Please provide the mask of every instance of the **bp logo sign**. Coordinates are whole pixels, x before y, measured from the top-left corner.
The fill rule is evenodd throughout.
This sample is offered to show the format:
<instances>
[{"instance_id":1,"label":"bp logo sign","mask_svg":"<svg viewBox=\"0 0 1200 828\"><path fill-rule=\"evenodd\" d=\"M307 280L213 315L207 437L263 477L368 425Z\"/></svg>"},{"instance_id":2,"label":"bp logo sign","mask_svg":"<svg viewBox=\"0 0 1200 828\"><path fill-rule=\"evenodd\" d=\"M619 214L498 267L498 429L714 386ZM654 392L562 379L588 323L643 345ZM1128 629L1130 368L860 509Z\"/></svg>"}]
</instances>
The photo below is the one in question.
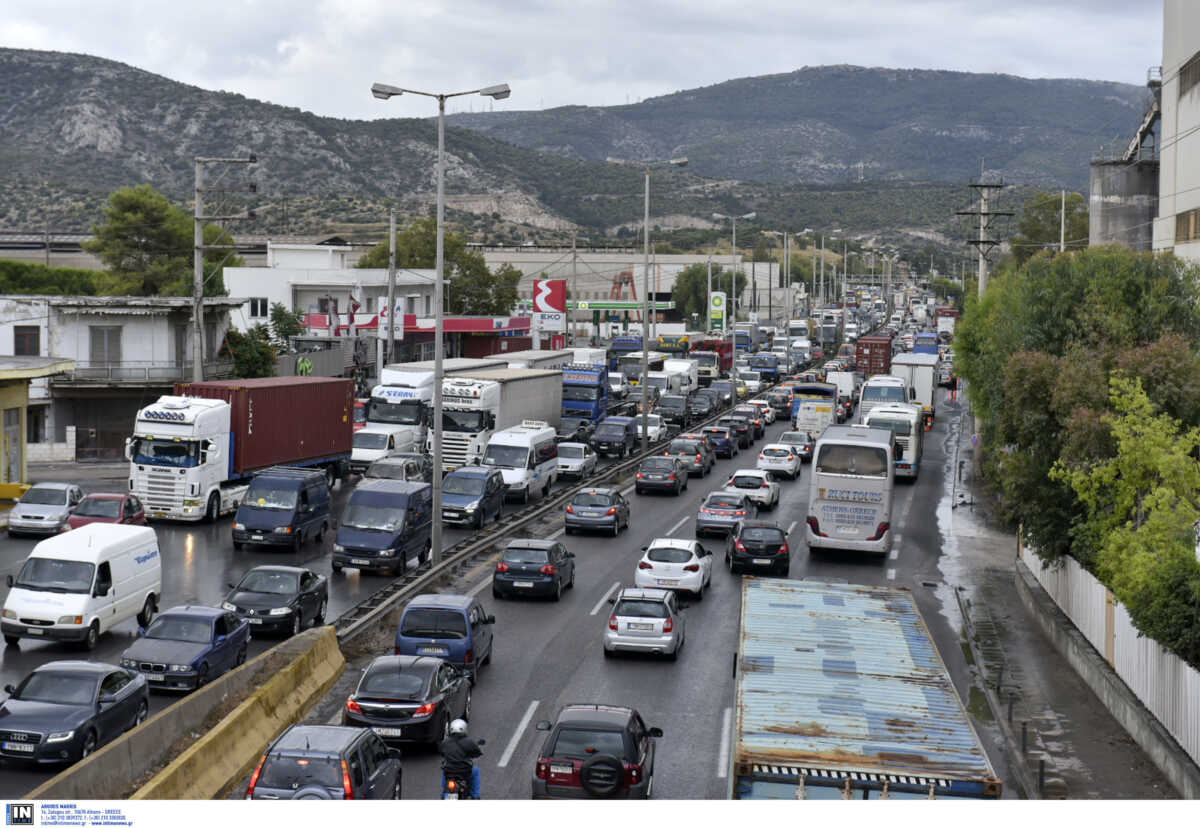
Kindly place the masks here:
<instances>
[{"instance_id":1,"label":"bp logo sign","mask_svg":"<svg viewBox=\"0 0 1200 828\"><path fill-rule=\"evenodd\" d=\"M582 301L577 303L577 308L580 310L588 310L589 306L588 302Z\"/></svg>"}]
</instances>

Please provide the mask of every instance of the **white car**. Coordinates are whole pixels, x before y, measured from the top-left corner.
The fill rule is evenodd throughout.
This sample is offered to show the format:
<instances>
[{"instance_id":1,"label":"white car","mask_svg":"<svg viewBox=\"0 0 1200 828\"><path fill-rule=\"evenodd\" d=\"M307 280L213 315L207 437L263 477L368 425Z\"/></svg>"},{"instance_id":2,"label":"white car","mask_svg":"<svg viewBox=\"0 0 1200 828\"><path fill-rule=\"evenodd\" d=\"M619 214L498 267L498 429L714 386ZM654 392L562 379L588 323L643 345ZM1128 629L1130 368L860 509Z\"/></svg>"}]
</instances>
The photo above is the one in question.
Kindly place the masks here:
<instances>
[{"instance_id":1,"label":"white car","mask_svg":"<svg viewBox=\"0 0 1200 828\"><path fill-rule=\"evenodd\" d=\"M643 555L635 571L635 585L644 588L668 589L689 592L702 599L704 591L710 583L713 555L696 540L668 538L656 538L647 547L643 548Z\"/></svg>"},{"instance_id":2,"label":"white car","mask_svg":"<svg viewBox=\"0 0 1200 828\"><path fill-rule=\"evenodd\" d=\"M774 443L764 446L760 451L756 465L759 470L785 475L788 479L793 480L800 475L803 465L803 461L797 446L784 443Z\"/></svg>"},{"instance_id":3,"label":"white car","mask_svg":"<svg viewBox=\"0 0 1200 828\"><path fill-rule=\"evenodd\" d=\"M762 470L757 469L743 469L733 473L724 487L725 491L743 494L750 498L760 509L772 509L780 503L781 487L772 472Z\"/></svg>"},{"instance_id":4,"label":"white car","mask_svg":"<svg viewBox=\"0 0 1200 828\"><path fill-rule=\"evenodd\" d=\"M758 371L748 370L739 370L737 373L737 378L743 381L747 387L748 393L755 394L761 392L763 383L762 382L761 375Z\"/></svg>"},{"instance_id":5,"label":"white car","mask_svg":"<svg viewBox=\"0 0 1200 828\"><path fill-rule=\"evenodd\" d=\"M564 442L558 444L557 468L559 476L571 476L583 479L595 472L598 462L598 454L587 444L575 442Z\"/></svg>"},{"instance_id":6,"label":"white car","mask_svg":"<svg viewBox=\"0 0 1200 828\"><path fill-rule=\"evenodd\" d=\"M763 414L765 424L773 424L776 420L776 411L766 400L758 399L748 400L748 404L753 405L760 409Z\"/></svg>"},{"instance_id":7,"label":"white car","mask_svg":"<svg viewBox=\"0 0 1200 828\"><path fill-rule=\"evenodd\" d=\"M661 416L656 414L648 414L646 420L647 427L645 430L649 442L657 442L665 439L667 435L667 426L663 421ZM636 417L637 433L640 438L643 433L643 426L641 416Z\"/></svg>"}]
</instances>

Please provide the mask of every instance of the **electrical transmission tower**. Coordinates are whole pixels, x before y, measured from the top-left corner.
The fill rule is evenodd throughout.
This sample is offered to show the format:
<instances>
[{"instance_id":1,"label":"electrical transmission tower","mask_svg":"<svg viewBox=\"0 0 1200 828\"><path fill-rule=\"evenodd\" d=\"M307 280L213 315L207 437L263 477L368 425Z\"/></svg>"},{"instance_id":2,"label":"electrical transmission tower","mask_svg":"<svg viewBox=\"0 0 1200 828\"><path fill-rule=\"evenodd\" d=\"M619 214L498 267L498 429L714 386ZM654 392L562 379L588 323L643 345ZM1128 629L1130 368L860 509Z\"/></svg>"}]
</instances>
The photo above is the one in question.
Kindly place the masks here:
<instances>
[{"instance_id":1,"label":"electrical transmission tower","mask_svg":"<svg viewBox=\"0 0 1200 828\"><path fill-rule=\"evenodd\" d=\"M978 254L978 294L981 299L986 291L988 272L988 257L995 247L1001 244L1001 240L991 235L991 220L995 217L1010 217L1015 214L1010 211L1001 211L990 209L991 191L1003 189L1004 185L1002 179L997 183L983 182L981 169L981 180L969 184L970 188L978 193L979 201L978 209L957 211L957 215L974 217L977 238L967 238L967 243L977 248Z\"/></svg>"}]
</instances>

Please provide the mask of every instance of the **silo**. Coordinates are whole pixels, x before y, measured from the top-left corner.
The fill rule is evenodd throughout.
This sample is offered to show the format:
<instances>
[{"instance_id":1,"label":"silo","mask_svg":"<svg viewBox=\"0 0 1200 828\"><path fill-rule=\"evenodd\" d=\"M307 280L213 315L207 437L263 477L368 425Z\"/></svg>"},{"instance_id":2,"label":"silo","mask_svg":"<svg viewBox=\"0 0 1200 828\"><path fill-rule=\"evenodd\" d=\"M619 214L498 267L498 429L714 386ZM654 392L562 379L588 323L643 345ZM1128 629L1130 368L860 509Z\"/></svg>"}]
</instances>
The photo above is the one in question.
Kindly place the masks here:
<instances>
[{"instance_id":1,"label":"silo","mask_svg":"<svg viewBox=\"0 0 1200 828\"><path fill-rule=\"evenodd\" d=\"M1119 243L1138 251L1151 251L1154 220L1157 214L1159 160L1126 160L1092 160L1090 167L1089 246Z\"/></svg>"}]
</instances>

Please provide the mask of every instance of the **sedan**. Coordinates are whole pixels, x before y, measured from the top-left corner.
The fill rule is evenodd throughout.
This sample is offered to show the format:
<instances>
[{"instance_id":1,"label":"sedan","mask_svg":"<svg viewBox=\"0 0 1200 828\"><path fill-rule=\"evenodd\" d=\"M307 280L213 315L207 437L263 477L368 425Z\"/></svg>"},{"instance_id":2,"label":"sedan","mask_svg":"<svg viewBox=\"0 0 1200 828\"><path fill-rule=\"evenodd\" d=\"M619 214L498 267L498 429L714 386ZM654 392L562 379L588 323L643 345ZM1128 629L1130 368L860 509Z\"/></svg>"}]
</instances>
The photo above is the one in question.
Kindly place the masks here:
<instances>
[{"instance_id":1,"label":"sedan","mask_svg":"<svg viewBox=\"0 0 1200 828\"><path fill-rule=\"evenodd\" d=\"M8 685L3 689L10 695L0 706L0 758L41 764L62 764L75 762L89 755L99 747L146 720L149 708L149 692L145 678L128 670L104 663L85 661L54 661L41 665L23 679L18 686Z\"/></svg>"},{"instance_id":2,"label":"sedan","mask_svg":"<svg viewBox=\"0 0 1200 828\"><path fill-rule=\"evenodd\" d=\"M450 724L455 719L469 719L471 710L471 686L467 673L435 656L385 655L377 657L366 667L355 689L348 698L342 716L342 726L370 728L387 743L412 742L435 744L447 738Z\"/></svg>"},{"instance_id":3,"label":"sedan","mask_svg":"<svg viewBox=\"0 0 1200 828\"><path fill-rule=\"evenodd\" d=\"M727 535L741 519L757 517L757 510L755 504L746 494L738 492L718 491L710 493L700 505L697 513L695 533L697 537L707 534Z\"/></svg>"},{"instance_id":4,"label":"sedan","mask_svg":"<svg viewBox=\"0 0 1200 828\"><path fill-rule=\"evenodd\" d=\"M785 531L775 522L744 520L738 524L728 538L725 555L726 564L732 574L750 570L768 570L787 577L789 571L790 553Z\"/></svg>"},{"instance_id":5,"label":"sedan","mask_svg":"<svg viewBox=\"0 0 1200 828\"><path fill-rule=\"evenodd\" d=\"M668 538L659 538L652 541L648 547L643 547L643 555L635 571L635 585L639 587L688 591L700 600L711 580L712 554L695 540Z\"/></svg>"},{"instance_id":6,"label":"sedan","mask_svg":"<svg viewBox=\"0 0 1200 828\"><path fill-rule=\"evenodd\" d=\"M802 462L811 462L815 441L809 432L791 431L786 431L780 437L777 443L791 447L800 455Z\"/></svg>"},{"instance_id":7,"label":"sedan","mask_svg":"<svg viewBox=\"0 0 1200 828\"><path fill-rule=\"evenodd\" d=\"M780 443L774 443L764 446L760 451L756 465L756 469L784 475L790 480L794 480L800 473L803 467L803 462L795 447Z\"/></svg>"},{"instance_id":8,"label":"sedan","mask_svg":"<svg viewBox=\"0 0 1200 828\"><path fill-rule=\"evenodd\" d=\"M753 425L747 418L740 416L724 416L717 421L717 426L729 429L737 441L739 449L745 449L750 447L754 440L754 432Z\"/></svg>"},{"instance_id":9,"label":"sedan","mask_svg":"<svg viewBox=\"0 0 1200 828\"><path fill-rule=\"evenodd\" d=\"M769 425L774 423L776 419L776 413L774 408L764 399L751 399L747 404L758 408L763 418L765 424Z\"/></svg>"},{"instance_id":10,"label":"sedan","mask_svg":"<svg viewBox=\"0 0 1200 828\"><path fill-rule=\"evenodd\" d=\"M644 459L638 469L635 480L635 492L640 495L648 491L667 491L679 496L688 486L688 472L678 458L657 456Z\"/></svg>"},{"instance_id":11,"label":"sedan","mask_svg":"<svg viewBox=\"0 0 1200 828\"><path fill-rule=\"evenodd\" d=\"M701 432L713 442L715 456L725 458L731 458L737 455L739 451L739 442L731 426L707 426Z\"/></svg>"},{"instance_id":12,"label":"sedan","mask_svg":"<svg viewBox=\"0 0 1200 828\"><path fill-rule=\"evenodd\" d=\"M566 535L580 529L609 531L615 538L622 528L628 528L630 521L630 511L629 502L614 488L603 488L587 489L577 492L565 508L564 525Z\"/></svg>"},{"instance_id":13,"label":"sedan","mask_svg":"<svg viewBox=\"0 0 1200 828\"><path fill-rule=\"evenodd\" d=\"M92 523L108 523L138 525L147 525L145 511L139 499L132 494L114 493L94 493L85 496L67 519L67 524L64 529L74 529Z\"/></svg>"},{"instance_id":14,"label":"sedan","mask_svg":"<svg viewBox=\"0 0 1200 828\"><path fill-rule=\"evenodd\" d=\"M685 631L684 619L673 590L624 588L609 602L615 604L604 632L603 651L606 657L618 652L636 652L664 655L670 660L675 660L684 643Z\"/></svg>"},{"instance_id":15,"label":"sedan","mask_svg":"<svg viewBox=\"0 0 1200 828\"><path fill-rule=\"evenodd\" d=\"M236 585L229 584L231 591L223 601L221 607L248 621L255 633L261 632L296 635L306 626L323 624L328 604L328 583L326 577L300 567L277 565L263 565L250 570Z\"/></svg>"},{"instance_id":16,"label":"sedan","mask_svg":"<svg viewBox=\"0 0 1200 828\"><path fill-rule=\"evenodd\" d=\"M563 417L556 431L556 439L561 442L580 443L589 443L595 428L594 423L586 418L576 417Z\"/></svg>"},{"instance_id":17,"label":"sedan","mask_svg":"<svg viewBox=\"0 0 1200 828\"><path fill-rule=\"evenodd\" d=\"M495 568L492 581L492 594L497 599L519 595L549 595L556 601L561 599L564 590L574 586L575 574L575 557L563 544L553 541L538 539L514 539L509 542Z\"/></svg>"},{"instance_id":18,"label":"sedan","mask_svg":"<svg viewBox=\"0 0 1200 828\"><path fill-rule=\"evenodd\" d=\"M771 472L762 471L758 469L745 469L735 472L726 483L726 491L736 491L747 495L760 509L773 509L779 502L781 491L781 487Z\"/></svg>"},{"instance_id":19,"label":"sedan","mask_svg":"<svg viewBox=\"0 0 1200 828\"><path fill-rule=\"evenodd\" d=\"M250 634L250 624L231 611L210 607L188 605L168 609L155 618L134 643L121 655L121 667L141 672L155 689L191 691L244 663Z\"/></svg>"},{"instance_id":20,"label":"sedan","mask_svg":"<svg viewBox=\"0 0 1200 828\"><path fill-rule=\"evenodd\" d=\"M598 455L588 444L581 442L563 442L558 444L558 453L557 460L559 477L570 476L581 478L586 478L595 472L598 464Z\"/></svg>"}]
</instances>

